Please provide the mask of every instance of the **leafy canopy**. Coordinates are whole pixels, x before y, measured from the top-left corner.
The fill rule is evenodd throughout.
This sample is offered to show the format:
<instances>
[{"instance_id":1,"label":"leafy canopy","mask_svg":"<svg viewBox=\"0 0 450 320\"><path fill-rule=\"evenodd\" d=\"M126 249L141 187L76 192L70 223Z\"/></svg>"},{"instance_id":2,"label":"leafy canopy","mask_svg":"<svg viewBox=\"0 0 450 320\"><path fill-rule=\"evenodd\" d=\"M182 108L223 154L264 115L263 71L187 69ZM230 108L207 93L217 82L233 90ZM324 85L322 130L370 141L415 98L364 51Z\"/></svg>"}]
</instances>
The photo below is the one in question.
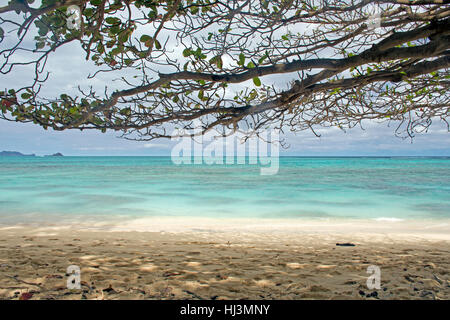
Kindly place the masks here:
<instances>
[{"instance_id":1,"label":"leafy canopy","mask_svg":"<svg viewBox=\"0 0 450 320\"><path fill-rule=\"evenodd\" d=\"M29 79L19 87L9 87L5 82L0 89L1 118L12 121L29 122L54 130L79 129L118 130L131 139L150 139L168 136L172 127L191 129L196 121L201 123L203 131L228 128L250 128L257 132L271 125L296 131L324 126L352 127L366 120L391 121L398 125L396 133L412 135L419 130L426 130L434 119L446 120L449 112L450 8L449 1L395 0L370 1L308 0L242 0L238 1L190 0L48 0L36 1L12 0L0 10L0 71L3 75L27 70ZM80 80L78 91L58 92L51 96L42 94L50 76L46 63L71 42L78 44L91 67L88 79ZM95 90L91 84L105 74L121 80L121 85L114 87L108 82L103 90ZM77 16L68 7L77 5L81 12L79 29L70 25Z\"/></svg>"}]
</instances>

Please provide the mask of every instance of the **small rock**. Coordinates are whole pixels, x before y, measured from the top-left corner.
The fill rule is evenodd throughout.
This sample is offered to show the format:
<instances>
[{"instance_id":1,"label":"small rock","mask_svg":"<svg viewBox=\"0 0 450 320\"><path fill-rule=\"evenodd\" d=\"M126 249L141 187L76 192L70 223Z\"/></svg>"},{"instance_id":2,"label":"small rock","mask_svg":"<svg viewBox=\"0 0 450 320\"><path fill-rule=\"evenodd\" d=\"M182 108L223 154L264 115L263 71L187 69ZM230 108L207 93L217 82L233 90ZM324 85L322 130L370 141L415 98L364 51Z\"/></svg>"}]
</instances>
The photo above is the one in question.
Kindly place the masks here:
<instances>
[{"instance_id":1,"label":"small rock","mask_svg":"<svg viewBox=\"0 0 450 320\"><path fill-rule=\"evenodd\" d=\"M433 292L424 290L424 291L421 292L420 297L424 297L428 295L433 295Z\"/></svg>"},{"instance_id":2,"label":"small rock","mask_svg":"<svg viewBox=\"0 0 450 320\"><path fill-rule=\"evenodd\" d=\"M355 246L355 244L351 243L336 243L336 246Z\"/></svg>"},{"instance_id":3,"label":"small rock","mask_svg":"<svg viewBox=\"0 0 450 320\"><path fill-rule=\"evenodd\" d=\"M439 278L439 277L434 274L433 275L434 279L440 284L442 285L443 284L443 280Z\"/></svg>"},{"instance_id":4,"label":"small rock","mask_svg":"<svg viewBox=\"0 0 450 320\"><path fill-rule=\"evenodd\" d=\"M104 292L109 292L107 293L111 292L115 292L114 288L113 290L111 283L109 286L109 287L102 290Z\"/></svg>"},{"instance_id":5,"label":"small rock","mask_svg":"<svg viewBox=\"0 0 450 320\"><path fill-rule=\"evenodd\" d=\"M32 298L33 296L33 294L28 292L25 292L24 294L23 292L19 298L19 300L28 300Z\"/></svg>"}]
</instances>

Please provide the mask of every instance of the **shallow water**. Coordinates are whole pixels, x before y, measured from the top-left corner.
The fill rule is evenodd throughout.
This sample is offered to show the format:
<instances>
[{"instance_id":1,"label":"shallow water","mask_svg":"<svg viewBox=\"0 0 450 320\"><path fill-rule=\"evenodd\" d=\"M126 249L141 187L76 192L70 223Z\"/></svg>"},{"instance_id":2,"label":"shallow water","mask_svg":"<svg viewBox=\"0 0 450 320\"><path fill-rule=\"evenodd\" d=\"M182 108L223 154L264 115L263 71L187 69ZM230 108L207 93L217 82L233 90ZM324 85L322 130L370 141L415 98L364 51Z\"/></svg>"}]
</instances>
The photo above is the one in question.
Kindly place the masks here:
<instances>
[{"instance_id":1,"label":"shallow water","mask_svg":"<svg viewBox=\"0 0 450 320\"><path fill-rule=\"evenodd\" d=\"M121 216L130 217L169 216L291 218L358 218L437 219L450 217L450 158L323 158L281 157L278 174L268 176L260 175L260 165L176 165L167 157L0 157L0 223L31 222L46 220L56 221L77 217L101 218Z\"/></svg>"}]
</instances>

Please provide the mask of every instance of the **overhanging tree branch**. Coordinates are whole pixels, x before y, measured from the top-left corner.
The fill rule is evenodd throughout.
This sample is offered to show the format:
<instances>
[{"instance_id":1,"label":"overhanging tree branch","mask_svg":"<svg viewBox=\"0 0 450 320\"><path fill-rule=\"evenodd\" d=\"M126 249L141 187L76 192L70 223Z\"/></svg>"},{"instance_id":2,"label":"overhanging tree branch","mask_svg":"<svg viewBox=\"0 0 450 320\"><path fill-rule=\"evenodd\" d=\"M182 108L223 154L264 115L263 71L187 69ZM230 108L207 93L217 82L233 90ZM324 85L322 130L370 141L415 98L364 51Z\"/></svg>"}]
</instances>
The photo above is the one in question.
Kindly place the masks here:
<instances>
[{"instance_id":1,"label":"overhanging tree branch","mask_svg":"<svg viewBox=\"0 0 450 320\"><path fill-rule=\"evenodd\" d=\"M447 120L450 102L448 90L450 40L450 7L447 1L338 1L282 1L144 0L44 1L38 9L15 0L0 9L1 73L10 74L25 66L35 66L34 77L21 88L7 88L1 94L1 117L11 121L32 122L53 130L79 129L121 130L128 138L145 140L168 136L172 127L193 128L195 120L201 122L202 130L247 127L257 132L270 124L294 131L324 126L352 127L365 119L399 121L406 124L403 128L408 135L413 135L415 128L427 127L433 119ZM79 92L59 92L59 98L42 97L40 93L47 80L46 63L62 46L74 41L79 42L87 57L97 65L88 79L94 79L101 73L112 74L127 71L121 78L125 87L101 93L80 88ZM81 30L67 29L66 7L76 3L83 11ZM28 53L29 61L16 61L18 53ZM140 84L134 81L137 70L141 75ZM35 48L26 47L34 42Z\"/></svg>"}]
</instances>

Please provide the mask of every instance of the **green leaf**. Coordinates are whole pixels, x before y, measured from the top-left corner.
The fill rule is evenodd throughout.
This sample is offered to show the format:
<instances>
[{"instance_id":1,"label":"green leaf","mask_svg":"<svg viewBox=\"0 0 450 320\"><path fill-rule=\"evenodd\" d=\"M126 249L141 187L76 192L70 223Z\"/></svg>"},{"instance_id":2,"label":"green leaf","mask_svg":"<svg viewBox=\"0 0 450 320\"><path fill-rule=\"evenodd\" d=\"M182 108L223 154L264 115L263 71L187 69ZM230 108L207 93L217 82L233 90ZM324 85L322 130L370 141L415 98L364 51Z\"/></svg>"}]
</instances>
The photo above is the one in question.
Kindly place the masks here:
<instances>
[{"instance_id":1,"label":"green leaf","mask_svg":"<svg viewBox=\"0 0 450 320\"><path fill-rule=\"evenodd\" d=\"M48 32L49 30L47 26L43 25L41 25L38 31L38 34L41 36L45 36Z\"/></svg>"},{"instance_id":2,"label":"green leaf","mask_svg":"<svg viewBox=\"0 0 450 320\"><path fill-rule=\"evenodd\" d=\"M129 108L125 108L120 110L120 114L126 116L130 116L131 114L131 109Z\"/></svg>"},{"instance_id":3,"label":"green leaf","mask_svg":"<svg viewBox=\"0 0 450 320\"><path fill-rule=\"evenodd\" d=\"M209 62L211 64L217 64L215 65L219 68L222 68L223 63L222 58L219 54L218 56L216 56L210 59Z\"/></svg>"},{"instance_id":4,"label":"green leaf","mask_svg":"<svg viewBox=\"0 0 450 320\"><path fill-rule=\"evenodd\" d=\"M93 8L86 8L83 12L83 14L87 17L91 17L94 13L94 12Z\"/></svg>"},{"instance_id":5,"label":"green leaf","mask_svg":"<svg viewBox=\"0 0 450 320\"><path fill-rule=\"evenodd\" d=\"M29 99L31 96L31 94L27 93L22 93L21 96L23 99Z\"/></svg>"},{"instance_id":6,"label":"green leaf","mask_svg":"<svg viewBox=\"0 0 450 320\"><path fill-rule=\"evenodd\" d=\"M262 64L263 63L266 58L267 60L267 57L269 56L265 55L261 57L258 61L259 64Z\"/></svg>"},{"instance_id":7,"label":"green leaf","mask_svg":"<svg viewBox=\"0 0 450 320\"><path fill-rule=\"evenodd\" d=\"M242 53L240 53L239 58L239 64L240 66L244 66L245 62L245 55Z\"/></svg>"},{"instance_id":8,"label":"green leaf","mask_svg":"<svg viewBox=\"0 0 450 320\"><path fill-rule=\"evenodd\" d=\"M191 54L191 50L188 48L187 48L183 50L183 56L186 57L190 56Z\"/></svg>"},{"instance_id":9,"label":"green leaf","mask_svg":"<svg viewBox=\"0 0 450 320\"><path fill-rule=\"evenodd\" d=\"M111 50L111 52L112 55L120 55L118 54L122 53L122 49L118 47L117 47Z\"/></svg>"},{"instance_id":10,"label":"green leaf","mask_svg":"<svg viewBox=\"0 0 450 320\"><path fill-rule=\"evenodd\" d=\"M114 17L108 17L105 19L105 23L106 21L107 23L113 25L118 24L122 21L118 18Z\"/></svg>"},{"instance_id":11,"label":"green leaf","mask_svg":"<svg viewBox=\"0 0 450 320\"><path fill-rule=\"evenodd\" d=\"M247 66L247 68L255 68L255 66L253 62L249 62Z\"/></svg>"},{"instance_id":12,"label":"green leaf","mask_svg":"<svg viewBox=\"0 0 450 320\"><path fill-rule=\"evenodd\" d=\"M221 56L218 56L216 62L217 67L221 69L223 66L223 61Z\"/></svg>"},{"instance_id":13,"label":"green leaf","mask_svg":"<svg viewBox=\"0 0 450 320\"><path fill-rule=\"evenodd\" d=\"M102 43L100 41L99 44L97 46L97 50L99 54L100 54L104 53L105 49L104 51L104 47Z\"/></svg>"},{"instance_id":14,"label":"green leaf","mask_svg":"<svg viewBox=\"0 0 450 320\"><path fill-rule=\"evenodd\" d=\"M199 7L194 6L193 8L192 6L190 10L192 14L194 14L198 13L199 9Z\"/></svg>"},{"instance_id":15,"label":"green leaf","mask_svg":"<svg viewBox=\"0 0 450 320\"><path fill-rule=\"evenodd\" d=\"M156 49L158 49L158 50L162 48L162 47L159 41L155 39L154 41Z\"/></svg>"},{"instance_id":16,"label":"green leaf","mask_svg":"<svg viewBox=\"0 0 450 320\"><path fill-rule=\"evenodd\" d=\"M261 81L259 77L255 77L254 79L253 77L253 81L256 86L261 86Z\"/></svg>"},{"instance_id":17,"label":"green leaf","mask_svg":"<svg viewBox=\"0 0 450 320\"><path fill-rule=\"evenodd\" d=\"M118 40L119 38L119 42L124 43L128 40L128 36L129 36L128 32L124 32L120 34Z\"/></svg>"},{"instance_id":18,"label":"green leaf","mask_svg":"<svg viewBox=\"0 0 450 320\"><path fill-rule=\"evenodd\" d=\"M110 28L110 30L112 34L116 34L120 33L121 30L119 26L117 25L113 26Z\"/></svg>"},{"instance_id":19,"label":"green leaf","mask_svg":"<svg viewBox=\"0 0 450 320\"><path fill-rule=\"evenodd\" d=\"M140 41L145 43L146 42L152 39L152 37L148 35L143 35L140 37Z\"/></svg>"}]
</instances>

